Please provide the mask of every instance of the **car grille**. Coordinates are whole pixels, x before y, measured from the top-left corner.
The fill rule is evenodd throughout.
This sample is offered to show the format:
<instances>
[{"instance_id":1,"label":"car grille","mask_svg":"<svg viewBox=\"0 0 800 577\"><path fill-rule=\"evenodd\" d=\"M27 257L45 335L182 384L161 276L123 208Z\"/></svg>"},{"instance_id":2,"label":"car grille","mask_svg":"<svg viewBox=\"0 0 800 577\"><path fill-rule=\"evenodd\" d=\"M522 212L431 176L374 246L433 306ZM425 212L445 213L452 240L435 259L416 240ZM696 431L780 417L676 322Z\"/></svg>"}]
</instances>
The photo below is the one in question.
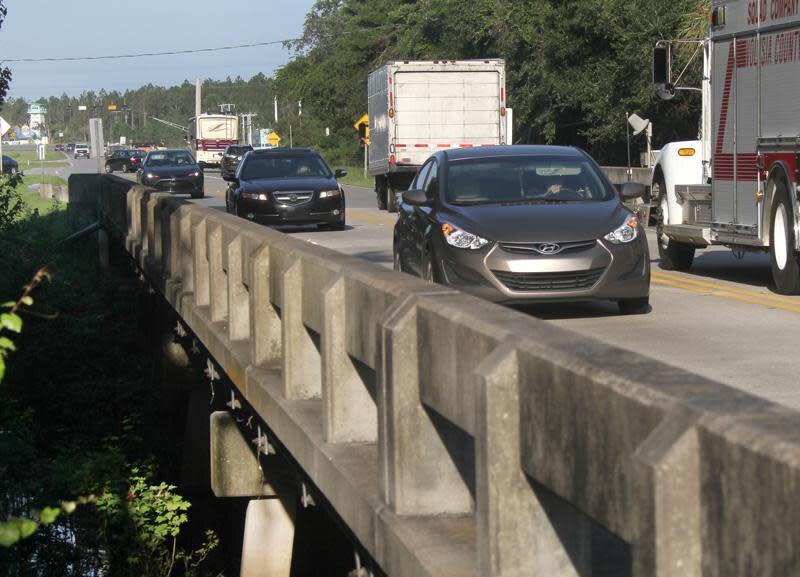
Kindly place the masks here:
<instances>
[{"instance_id":1,"label":"car grille","mask_svg":"<svg viewBox=\"0 0 800 577\"><path fill-rule=\"evenodd\" d=\"M595 240L558 243L500 243L500 246L504 251L515 254L523 254L528 255L545 254L550 257L550 254L542 253L538 248L544 244L558 244L560 248L559 252L551 254L562 254L569 252L575 252L583 250L587 250L596 247L597 241Z\"/></svg>"},{"instance_id":2,"label":"car grille","mask_svg":"<svg viewBox=\"0 0 800 577\"><path fill-rule=\"evenodd\" d=\"M155 188L159 190L185 191L192 190L196 187L194 185L191 181L175 179L163 179L155 182Z\"/></svg>"},{"instance_id":3,"label":"car grille","mask_svg":"<svg viewBox=\"0 0 800 577\"><path fill-rule=\"evenodd\" d=\"M596 284L606 268L602 267L581 271L534 273L521 273L493 270L492 272L498 280L510 290L524 292L555 291L581 290L590 288Z\"/></svg>"},{"instance_id":4,"label":"car grille","mask_svg":"<svg viewBox=\"0 0 800 577\"><path fill-rule=\"evenodd\" d=\"M284 192L280 192L274 192L273 195L274 199L280 204L288 206L297 206L309 202L313 197L313 191L300 191Z\"/></svg>"}]
</instances>

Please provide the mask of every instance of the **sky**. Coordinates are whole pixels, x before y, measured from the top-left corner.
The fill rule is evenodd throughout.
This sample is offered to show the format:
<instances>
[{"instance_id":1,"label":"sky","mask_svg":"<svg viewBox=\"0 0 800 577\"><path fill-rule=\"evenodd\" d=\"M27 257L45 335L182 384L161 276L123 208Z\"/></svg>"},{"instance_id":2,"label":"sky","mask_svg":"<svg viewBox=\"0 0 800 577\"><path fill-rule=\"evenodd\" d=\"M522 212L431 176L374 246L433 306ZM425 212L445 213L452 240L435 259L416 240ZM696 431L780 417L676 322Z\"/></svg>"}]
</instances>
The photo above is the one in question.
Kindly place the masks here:
<instances>
[{"instance_id":1,"label":"sky","mask_svg":"<svg viewBox=\"0 0 800 577\"><path fill-rule=\"evenodd\" d=\"M0 63L6 59L95 56L206 48L289 39L300 36L305 17L315 0L159 0L108 1L90 0L4 0L8 13L0 32ZM246 79L260 72L268 76L277 68L288 62L291 54L280 45L207 53L100 61L24 63L5 63L14 73L8 97L30 100L65 93L73 97L86 90L119 90L132 89L149 83L168 86L201 78L221 79L240 76Z\"/></svg>"}]
</instances>

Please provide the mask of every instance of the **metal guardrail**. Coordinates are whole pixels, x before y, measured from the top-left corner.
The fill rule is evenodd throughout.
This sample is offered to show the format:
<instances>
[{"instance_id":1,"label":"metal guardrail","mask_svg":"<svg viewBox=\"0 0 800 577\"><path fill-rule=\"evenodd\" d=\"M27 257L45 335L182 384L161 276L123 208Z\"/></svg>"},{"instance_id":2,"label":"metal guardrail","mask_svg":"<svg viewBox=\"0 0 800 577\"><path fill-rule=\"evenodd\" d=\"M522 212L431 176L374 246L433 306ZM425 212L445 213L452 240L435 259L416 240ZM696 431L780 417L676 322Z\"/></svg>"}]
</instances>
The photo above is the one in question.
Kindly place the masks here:
<instances>
[{"instance_id":1,"label":"metal guardrail","mask_svg":"<svg viewBox=\"0 0 800 577\"><path fill-rule=\"evenodd\" d=\"M150 280L178 312L381 567L389 576L563 576L590 575L592 524L600 524L630 545L633 575L638 577L800 575L800 414L687 372L558 328L525 315L328 250L223 213L142 189L112 177L99 183L99 208L106 227L113 229Z\"/></svg>"}]
</instances>

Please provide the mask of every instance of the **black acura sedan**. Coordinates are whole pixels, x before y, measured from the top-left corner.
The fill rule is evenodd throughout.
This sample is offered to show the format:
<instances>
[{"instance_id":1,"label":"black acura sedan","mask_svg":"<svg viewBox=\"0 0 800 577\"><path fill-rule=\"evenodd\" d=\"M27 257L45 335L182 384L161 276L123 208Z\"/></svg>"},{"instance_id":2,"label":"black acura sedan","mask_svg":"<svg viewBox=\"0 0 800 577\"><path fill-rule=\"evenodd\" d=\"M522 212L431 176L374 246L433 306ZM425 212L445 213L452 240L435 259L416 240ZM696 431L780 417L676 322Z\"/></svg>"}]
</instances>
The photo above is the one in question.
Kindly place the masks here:
<instances>
[{"instance_id":1,"label":"black acura sedan","mask_svg":"<svg viewBox=\"0 0 800 577\"><path fill-rule=\"evenodd\" d=\"M204 177L203 172L189 152L185 150L152 150L147 155L137 171L137 181L141 184L151 187L161 192L182 193L189 193L192 198L204 198Z\"/></svg>"},{"instance_id":2,"label":"black acura sedan","mask_svg":"<svg viewBox=\"0 0 800 577\"><path fill-rule=\"evenodd\" d=\"M624 315L649 312L650 263L645 232L636 215L623 205L623 200L643 195L644 186L628 182L620 195L587 153L574 148L550 146L494 146L436 152L422 167L405 193L394 232L394 268L498 302L519 304L547 301L615 300Z\"/></svg>"},{"instance_id":3,"label":"black acura sedan","mask_svg":"<svg viewBox=\"0 0 800 577\"><path fill-rule=\"evenodd\" d=\"M292 148L253 150L246 154L237 169L235 176L223 176L231 184L226 192L226 205L227 211L247 219L266 224L317 224L336 230L345 230L345 194L337 179L348 174L343 170L332 171L318 153L310 149Z\"/></svg>"}]
</instances>

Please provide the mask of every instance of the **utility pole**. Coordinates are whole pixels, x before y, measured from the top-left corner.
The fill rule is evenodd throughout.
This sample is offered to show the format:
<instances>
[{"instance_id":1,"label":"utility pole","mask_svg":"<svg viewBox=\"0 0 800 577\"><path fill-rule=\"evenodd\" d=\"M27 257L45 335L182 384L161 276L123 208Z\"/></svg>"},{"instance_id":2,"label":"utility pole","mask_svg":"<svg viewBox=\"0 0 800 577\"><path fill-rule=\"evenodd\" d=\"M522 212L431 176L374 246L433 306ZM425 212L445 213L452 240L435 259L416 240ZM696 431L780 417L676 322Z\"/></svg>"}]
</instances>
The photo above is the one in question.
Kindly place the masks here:
<instances>
[{"instance_id":1,"label":"utility pole","mask_svg":"<svg viewBox=\"0 0 800 577\"><path fill-rule=\"evenodd\" d=\"M218 105L221 113L225 114L229 114L234 110L235 110L236 105L232 103L224 103Z\"/></svg>"},{"instance_id":2,"label":"utility pole","mask_svg":"<svg viewBox=\"0 0 800 577\"><path fill-rule=\"evenodd\" d=\"M277 125L278 119L278 103L277 96L274 96L274 121Z\"/></svg>"}]
</instances>

